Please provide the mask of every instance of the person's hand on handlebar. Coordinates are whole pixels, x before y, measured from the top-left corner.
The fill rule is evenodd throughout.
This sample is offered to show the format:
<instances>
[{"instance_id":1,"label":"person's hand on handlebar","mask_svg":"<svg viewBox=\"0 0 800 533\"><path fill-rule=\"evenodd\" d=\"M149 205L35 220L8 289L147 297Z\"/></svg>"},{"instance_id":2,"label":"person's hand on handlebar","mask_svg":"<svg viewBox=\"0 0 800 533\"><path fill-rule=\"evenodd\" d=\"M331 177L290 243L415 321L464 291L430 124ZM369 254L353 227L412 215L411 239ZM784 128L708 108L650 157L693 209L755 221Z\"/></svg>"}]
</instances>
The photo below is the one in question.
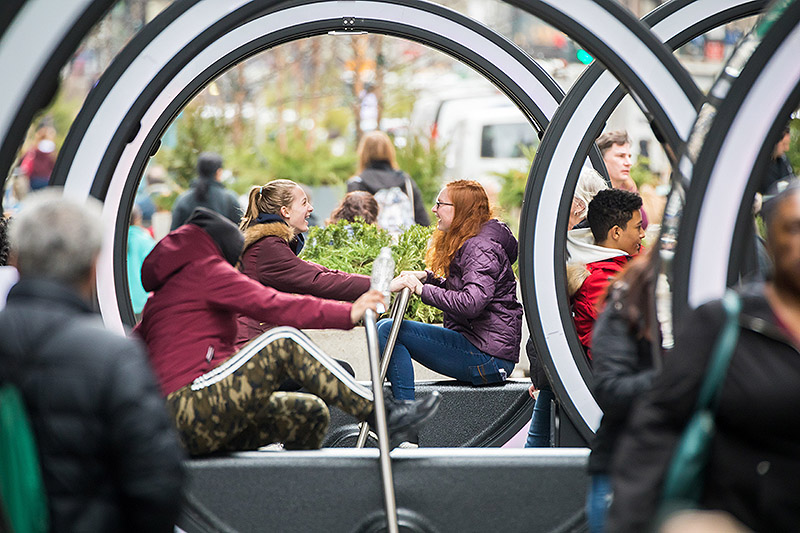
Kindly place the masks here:
<instances>
[{"instance_id":1,"label":"person's hand on handlebar","mask_svg":"<svg viewBox=\"0 0 800 533\"><path fill-rule=\"evenodd\" d=\"M381 313L385 311L386 307L386 302L383 294L379 291L373 289L363 294L353 303L350 312L351 322L356 325L363 317L367 309L370 309L377 313Z\"/></svg>"},{"instance_id":2,"label":"person's hand on handlebar","mask_svg":"<svg viewBox=\"0 0 800 533\"><path fill-rule=\"evenodd\" d=\"M399 292L404 289L407 288L413 292L415 288L415 284L419 284L419 280L412 276L410 276L406 273L402 273L393 279L390 284L390 291L394 293L395 292Z\"/></svg>"},{"instance_id":3,"label":"person's hand on handlebar","mask_svg":"<svg viewBox=\"0 0 800 533\"><path fill-rule=\"evenodd\" d=\"M428 273L424 270L422 271L401 271L400 276L407 275L411 275L413 276L420 281L424 281L427 277Z\"/></svg>"}]
</instances>

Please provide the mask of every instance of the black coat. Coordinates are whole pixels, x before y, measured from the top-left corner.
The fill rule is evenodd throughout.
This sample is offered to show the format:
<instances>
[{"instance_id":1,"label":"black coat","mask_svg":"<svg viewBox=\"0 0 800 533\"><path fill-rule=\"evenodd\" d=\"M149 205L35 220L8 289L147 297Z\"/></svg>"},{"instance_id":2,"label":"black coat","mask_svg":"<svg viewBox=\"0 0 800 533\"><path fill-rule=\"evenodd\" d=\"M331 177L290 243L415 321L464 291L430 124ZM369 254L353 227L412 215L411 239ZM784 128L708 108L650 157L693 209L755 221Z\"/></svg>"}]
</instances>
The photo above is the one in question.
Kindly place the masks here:
<instances>
[{"instance_id":1,"label":"black coat","mask_svg":"<svg viewBox=\"0 0 800 533\"><path fill-rule=\"evenodd\" d=\"M347 183L347 193L362 190L375 195L379 190L397 187L406 192L405 179L406 174L402 171L393 169L388 162L379 161L373 163L358 176L350 178ZM430 218L424 204L420 190L414 179L409 176L413 194L414 210L414 217L416 224L428 226L430 222Z\"/></svg>"},{"instance_id":2,"label":"black coat","mask_svg":"<svg viewBox=\"0 0 800 533\"><path fill-rule=\"evenodd\" d=\"M222 215L238 225L243 214L236 195L225 188L223 184L213 179L199 178L192 182L190 189L180 195L173 206L171 230L175 230L186 222L194 210L198 207L205 207ZM198 197L197 187L201 185L201 181L208 186L206 199L201 201Z\"/></svg>"},{"instance_id":3,"label":"black coat","mask_svg":"<svg viewBox=\"0 0 800 533\"><path fill-rule=\"evenodd\" d=\"M100 320L75 293L63 286L52 282L23 280L11 289L6 309L0 315L0 379L13 381L20 387L30 417L41 458L42 472L50 511L51 531L101 532L136 531L171 532L180 509L183 454L140 342L107 331Z\"/></svg>"},{"instance_id":4,"label":"black coat","mask_svg":"<svg viewBox=\"0 0 800 533\"><path fill-rule=\"evenodd\" d=\"M724 510L753 530L763 532L795 532L800 526L800 373L800 353L780 327L763 293L763 285L744 290L740 319L740 337L722 387L710 462L707 467L702 505L706 508ZM712 349L725 315L720 302L716 301L699 307L683 320L674 351L665 357L663 372L656 377L652 388L635 407L630 423L617 446L612 469L613 500L608 521L608 532L641 532L654 514L665 472L676 444L693 410Z\"/></svg>"},{"instance_id":5,"label":"black coat","mask_svg":"<svg viewBox=\"0 0 800 533\"><path fill-rule=\"evenodd\" d=\"M610 289L607 304L595 323L592 338L593 372L594 381L593 392L598 404L603 410L603 418L593 441L589 464L590 474L609 473L612 454L619 436L627 422L634 400L651 387L654 374L651 343L636 333L645 326L643 322L634 328L622 314L627 285L621 282L615 282Z\"/></svg>"}]
</instances>

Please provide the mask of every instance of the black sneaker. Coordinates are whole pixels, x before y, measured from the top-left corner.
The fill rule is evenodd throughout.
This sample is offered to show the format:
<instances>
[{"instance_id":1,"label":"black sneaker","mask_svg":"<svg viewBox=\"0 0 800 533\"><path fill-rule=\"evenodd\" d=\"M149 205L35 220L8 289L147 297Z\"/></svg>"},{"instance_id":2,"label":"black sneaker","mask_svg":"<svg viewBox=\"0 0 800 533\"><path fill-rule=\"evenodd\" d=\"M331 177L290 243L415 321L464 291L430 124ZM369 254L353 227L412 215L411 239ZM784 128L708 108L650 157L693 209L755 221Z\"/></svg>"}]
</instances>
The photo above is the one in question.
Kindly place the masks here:
<instances>
[{"instance_id":1,"label":"black sneaker","mask_svg":"<svg viewBox=\"0 0 800 533\"><path fill-rule=\"evenodd\" d=\"M417 439L418 431L433 415L437 410L441 401L441 395L438 391L434 391L422 399L411 401L399 401L387 397L386 401L387 413L387 423L390 440L390 449L394 448L401 443Z\"/></svg>"}]
</instances>

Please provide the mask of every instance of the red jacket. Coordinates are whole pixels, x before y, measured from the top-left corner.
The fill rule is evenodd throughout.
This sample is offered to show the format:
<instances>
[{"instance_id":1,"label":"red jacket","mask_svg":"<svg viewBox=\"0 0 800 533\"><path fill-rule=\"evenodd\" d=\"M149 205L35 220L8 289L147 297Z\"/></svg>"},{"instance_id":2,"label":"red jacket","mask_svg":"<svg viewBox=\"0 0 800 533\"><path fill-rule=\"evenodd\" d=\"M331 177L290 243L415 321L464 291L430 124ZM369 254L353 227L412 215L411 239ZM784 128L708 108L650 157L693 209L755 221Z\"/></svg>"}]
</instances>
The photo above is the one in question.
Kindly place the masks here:
<instances>
[{"instance_id":1,"label":"red jacket","mask_svg":"<svg viewBox=\"0 0 800 533\"><path fill-rule=\"evenodd\" d=\"M624 255L620 255L606 259L586 264L585 267L589 274L578 290L572 297L573 320L581 343L586 351L587 355L591 360L591 339L594 323L599 313L598 302L605 293L611 281L624 267L632 257Z\"/></svg>"},{"instance_id":2,"label":"red jacket","mask_svg":"<svg viewBox=\"0 0 800 533\"><path fill-rule=\"evenodd\" d=\"M370 278L364 275L352 274L326 268L299 258L290 246L294 233L289 226L279 221L253 225L245 230L245 248L241 260L240 269L244 274L266 286L288 293L305 294L327 299L346 301L354 301L370 288ZM240 316L238 320L237 346L242 346L250 340L275 325L286 325L279 319L274 322L266 322L247 316ZM312 326L319 328L325 325Z\"/></svg>"},{"instance_id":3,"label":"red jacket","mask_svg":"<svg viewBox=\"0 0 800 533\"><path fill-rule=\"evenodd\" d=\"M239 272L227 262L211 236L197 225L187 224L172 232L159 242L145 260L142 269L142 280L145 290L154 292L145 305L142 321L134 330L146 341L150 354L150 358L164 396L188 385L196 378L214 368L235 352L236 318L238 314L245 314L258 320L301 328L316 327L351 329L350 304L321 300L314 297L284 294L250 279Z\"/></svg>"}]
</instances>

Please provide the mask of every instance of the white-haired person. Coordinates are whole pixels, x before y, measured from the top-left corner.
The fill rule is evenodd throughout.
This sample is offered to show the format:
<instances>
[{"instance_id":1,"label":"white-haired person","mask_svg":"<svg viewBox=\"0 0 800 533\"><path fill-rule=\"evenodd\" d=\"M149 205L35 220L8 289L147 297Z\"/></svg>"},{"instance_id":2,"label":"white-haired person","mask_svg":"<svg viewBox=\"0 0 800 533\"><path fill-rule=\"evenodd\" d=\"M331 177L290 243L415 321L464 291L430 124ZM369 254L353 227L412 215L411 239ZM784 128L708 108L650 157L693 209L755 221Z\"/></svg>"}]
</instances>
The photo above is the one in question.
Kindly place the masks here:
<instances>
[{"instance_id":1,"label":"white-haired person","mask_svg":"<svg viewBox=\"0 0 800 533\"><path fill-rule=\"evenodd\" d=\"M0 383L12 382L19 388L31 420L39 455L50 520L49 531L137 531L172 532L181 507L184 455L160 395L142 343L106 330L101 318L92 311L93 292L103 232L100 202L91 198L80 203L63 196L60 189L50 188L29 195L22 209L9 224L11 262L16 266L21 280L9 292L6 310L0 312Z\"/></svg>"}]
</instances>

